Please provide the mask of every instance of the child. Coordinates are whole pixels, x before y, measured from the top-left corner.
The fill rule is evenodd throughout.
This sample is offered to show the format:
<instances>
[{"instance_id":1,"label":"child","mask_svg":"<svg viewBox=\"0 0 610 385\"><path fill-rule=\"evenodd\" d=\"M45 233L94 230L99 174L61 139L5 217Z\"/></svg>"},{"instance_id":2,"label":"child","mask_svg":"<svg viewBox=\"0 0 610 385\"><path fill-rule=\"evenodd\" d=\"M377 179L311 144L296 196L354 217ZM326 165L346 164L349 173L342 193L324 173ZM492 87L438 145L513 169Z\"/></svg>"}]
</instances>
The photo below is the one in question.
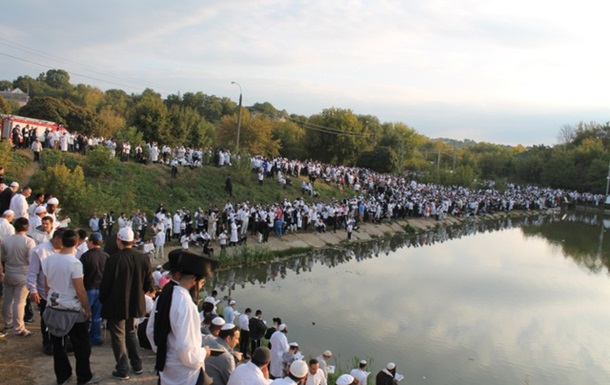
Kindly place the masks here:
<instances>
[{"instance_id":1,"label":"child","mask_svg":"<svg viewBox=\"0 0 610 385\"><path fill-rule=\"evenodd\" d=\"M225 250L227 246L227 241L228 237L227 232L225 229L219 236L219 241L221 249L221 252L225 251Z\"/></svg>"},{"instance_id":2,"label":"child","mask_svg":"<svg viewBox=\"0 0 610 385\"><path fill-rule=\"evenodd\" d=\"M155 246L154 246L152 238L151 238L144 243L143 248L143 253L148 256L151 262L151 266L152 265L152 261L154 256L154 252Z\"/></svg>"},{"instance_id":3,"label":"child","mask_svg":"<svg viewBox=\"0 0 610 385\"><path fill-rule=\"evenodd\" d=\"M181 246L183 251L188 251L189 247L189 243L190 237L184 233L183 234L180 240Z\"/></svg>"}]
</instances>

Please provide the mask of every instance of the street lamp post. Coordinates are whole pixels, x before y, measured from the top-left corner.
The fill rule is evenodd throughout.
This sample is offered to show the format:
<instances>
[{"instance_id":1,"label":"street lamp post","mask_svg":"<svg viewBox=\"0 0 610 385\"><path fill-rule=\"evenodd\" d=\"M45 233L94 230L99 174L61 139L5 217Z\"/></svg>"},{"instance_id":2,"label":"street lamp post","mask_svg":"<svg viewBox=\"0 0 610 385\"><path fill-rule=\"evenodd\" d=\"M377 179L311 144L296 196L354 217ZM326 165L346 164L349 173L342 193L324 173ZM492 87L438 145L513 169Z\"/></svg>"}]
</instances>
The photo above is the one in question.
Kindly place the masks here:
<instances>
[{"instance_id":1,"label":"street lamp post","mask_svg":"<svg viewBox=\"0 0 610 385\"><path fill-rule=\"evenodd\" d=\"M240 90L239 102L238 121L237 133L236 148L236 155L239 151L240 135L241 124L242 102L242 88L240 84L236 82L232 81L231 84L234 84L238 86Z\"/></svg>"},{"instance_id":2,"label":"street lamp post","mask_svg":"<svg viewBox=\"0 0 610 385\"><path fill-rule=\"evenodd\" d=\"M609 194L610 182L610 163L609 166L608 175L606 179L607 179L606 193L605 202L606 204L610 203L610 200L608 194Z\"/></svg>"}]
</instances>

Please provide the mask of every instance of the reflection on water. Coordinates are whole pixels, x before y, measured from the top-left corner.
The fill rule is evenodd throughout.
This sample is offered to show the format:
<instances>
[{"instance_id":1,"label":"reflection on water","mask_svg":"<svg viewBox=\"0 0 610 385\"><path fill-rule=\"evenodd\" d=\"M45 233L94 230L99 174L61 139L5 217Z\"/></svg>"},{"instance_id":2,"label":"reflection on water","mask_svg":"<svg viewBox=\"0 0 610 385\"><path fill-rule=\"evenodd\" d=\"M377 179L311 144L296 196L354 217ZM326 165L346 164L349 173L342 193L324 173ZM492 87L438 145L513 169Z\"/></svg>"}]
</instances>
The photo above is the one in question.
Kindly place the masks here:
<instances>
[{"instance_id":1,"label":"reflection on water","mask_svg":"<svg viewBox=\"0 0 610 385\"><path fill-rule=\"evenodd\" d=\"M610 236L604 238L604 234L610 226L610 222L607 218L604 226L604 217L596 214L573 212L567 214L541 215L518 218L504 218L497 220L477 222L473 221L460 225L440 227L413 235L399 234L386 238L351 244L314 251L306 256L297 257L284 261L247 267L218 273L213 282L214 286L222 290L235 288L235 284L243 287L247 284L264 284L268 281L286 277L287 270L293 270L297 275L303 272L310 272L315 263L331 267L354 260L359 261L379 257L380 254L386 255L402 248L414 248L428 246L478 234L520 228L526 237L537 236L542 237L561 249L564 256L572 258L580 265L596 273L604 268L610 272Z\"/></svg>"},{"instance_id":2,"label":"reflection on water","mask_svg":"<svg viewBox=\"0 0 610 385\"><path fill-rule=\"evenodd\" d=\"M602 231L602 218L576 213L474 223L431 230L412 237L403 235L316 252L283 262L219 273L216 284L222 295L233 295L240 308L262 309L266 320L279 315L289 326L288 340L298 342L306 356L315 356L330 348L338 365L349 370L354 357L374 359L371 370L375 373L389 361L396 362L406 384L599 384L606 384L610 375L610 338L607 325L610 318L610 281L607 276L608 242Z\"/></svg>"},{"instance_id":3,"label":"reflection on water","mask_svg":"<svg viewBox=\"0 0 610 385\"><path fill-rule=\"evenodd\" d=\"M571 258L581 266L593 273L598 273L604 271L610 271L610 236L606 236L606 232L610 229L610 220L594 213L573 212L568 214L548 217L536 226L524 226L523 231L526 236L539 236L561 249L563 256Z\"/></svg>"}]
</instances>

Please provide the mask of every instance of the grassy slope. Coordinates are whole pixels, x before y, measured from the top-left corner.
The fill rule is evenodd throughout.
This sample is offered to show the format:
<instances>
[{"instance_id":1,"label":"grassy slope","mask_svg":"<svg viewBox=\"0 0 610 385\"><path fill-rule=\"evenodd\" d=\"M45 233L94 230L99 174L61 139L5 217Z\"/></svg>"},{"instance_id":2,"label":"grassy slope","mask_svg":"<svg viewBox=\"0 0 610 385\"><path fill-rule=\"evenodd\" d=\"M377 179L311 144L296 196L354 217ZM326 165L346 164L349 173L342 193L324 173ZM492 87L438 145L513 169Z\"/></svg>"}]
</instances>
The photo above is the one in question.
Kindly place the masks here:
<instances>
[{"instance_id":1,"label":"grassy slope","mask_svg":"<svg viewBox=\"0 0 610 385\"><path fill-rule=\"evenodd\" d=\"M103 173L94 177L85 157L78 154L60 154L55 151L46 153L47 158L43 163L41 170L46 166L58 163L63 163L72 170L76 165L83 165L86 182L92 186L95 199L95 208L90 209L84 208L82 218L86 218L90 215L89 211L105 212L113 209L117 214L124 211L128 214L133 213L135 209L141 209L150 214L155 211L159 203L163 203L166 208L172 210L182 207L193 210L199 207L206 209L212 204L222 208L228 200L237 203L247 200L252 204L269 204L287 199L291 201L302 195L300 187L301 178L293 178L293 185L283 190L275 180L265 179L263 186L258 186L257 177L249 168L248 162L240 167L236 165L225 167L206 166L192 170L180 166L177 178L171 178L169 166L156 164L142 165L132 162L122 163L115 159L109 162ZM351 190L340 190L335 186L317 181L315 187L320 195L319 199L329 201L333 198L340 199L354 194ZM229 172L233 182L233 199L224 190L224 183ZM32 183L35 189L40 185L40 176L35 174ZM313 201L312 197L303 197L308 201ZM61 198L62 193L55 192Z\"/></svg>"}]
</instances>

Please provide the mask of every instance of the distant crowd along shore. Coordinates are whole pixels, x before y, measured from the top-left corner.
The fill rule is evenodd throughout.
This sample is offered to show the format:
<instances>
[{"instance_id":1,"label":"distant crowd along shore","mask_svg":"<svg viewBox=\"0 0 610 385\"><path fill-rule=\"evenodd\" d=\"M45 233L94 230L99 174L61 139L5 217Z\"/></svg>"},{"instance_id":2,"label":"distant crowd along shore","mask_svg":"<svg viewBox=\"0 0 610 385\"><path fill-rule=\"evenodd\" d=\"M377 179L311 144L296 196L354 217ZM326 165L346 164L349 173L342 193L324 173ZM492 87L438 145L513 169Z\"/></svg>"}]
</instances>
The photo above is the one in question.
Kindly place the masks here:
<instances>
[{"instance_id":1,"label":"distant crowd along shore","mask_svg":"<svg viewBox=\"0 0 610 385\"><path fill-rule=\"evenodd\" d=\"M300 185L303 196L309 196L314 202L308 202L303 198L266 205L243 202L229 202L221 209L213 206L204 211L201 207L188 209L183 207L172 214L161 205L150 220L143 212L128 216L122 212L118 217L118 229L130 224L140 235L140 242L144 242L148 223L152 222L151 247L160 253L163 243L172 238L178 238L184 246L206 244L211 240L219 240L221 248L239 243L247 234L258 235L258 242L266 242L271 231L280 236L287 232L306 230L311 226L320 232L343 229L350 233L362 222L370 222L417 217L442 219L448 215L459 217L505 211L554 208L567 201L584 203L599 206L605 199L604 195L530 186L509 185L505 191L497 191L491 181L485 189L474 189L458 186L444 186L417 182L415 173L406 173L402 176L381 174L365 168L332 165L311 160L305 161L255 155L248 158L260 186L268 179L274 180L282 188L292 185L292 178L305 176ZM167 145L160 146L155 142L133 146L127 142L118 143L113 139L95 138L64 130L45 132L43 148L82 152L99 145L108 146L112 157L118 156L122 161L150 162L166 164L177 170L178 166L194 168L206 165L226 166L248 159L239 155L232 155L229 150L196 149L180 146L172 148ZM319 180L342 189L352 189L354 194L353 198L323 202L318 199L314 184ZM115 212L108 212L99 217L91 216L90 231L101 231L111 235L115 220ZM25 132L15 129L13 139L15 145L26 147L36 145L36 140L31 144ZM228 195L232 198L232 182L229 174L224 184ZM160 234L166 234L163 240Z\"/></svg>"}]
</instances>

